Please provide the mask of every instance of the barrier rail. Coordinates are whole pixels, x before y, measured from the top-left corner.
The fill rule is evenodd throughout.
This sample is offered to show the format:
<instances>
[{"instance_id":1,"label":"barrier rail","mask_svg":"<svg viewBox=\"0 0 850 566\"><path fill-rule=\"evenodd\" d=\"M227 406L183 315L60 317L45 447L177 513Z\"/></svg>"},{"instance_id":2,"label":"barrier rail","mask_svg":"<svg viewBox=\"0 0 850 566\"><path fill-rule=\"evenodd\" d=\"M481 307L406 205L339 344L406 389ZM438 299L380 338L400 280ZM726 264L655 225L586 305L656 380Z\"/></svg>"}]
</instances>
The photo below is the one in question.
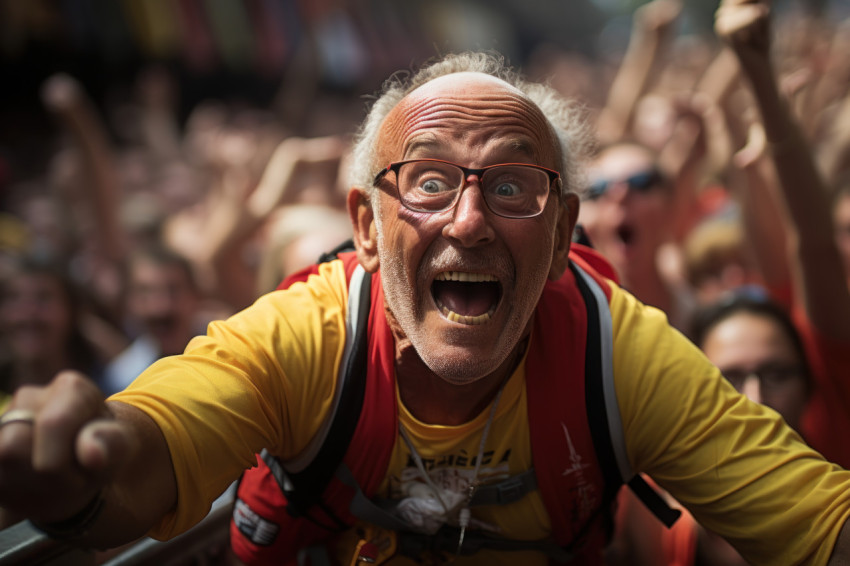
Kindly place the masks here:
<instances>
[{"instance_id":1,"label":"barrier rail","mask_svg":"<svg viewBox=\"0 0 850 566\"><path fill-rule=\"evenodd\" d=\"M79 549L51 539L33 527L27 520L0 531L0 566L93 566L97 564L104 566L168 566L174 564L191 564L190 560L196 557L195 563L206 564L210 562L208 554L223 552L227 545L233 497L232 489L213 504L211 511L198 525L174 539L164 542L145 538L123 550L118 555L99 561L96 552Z\"/></svg>"}]
</instances>

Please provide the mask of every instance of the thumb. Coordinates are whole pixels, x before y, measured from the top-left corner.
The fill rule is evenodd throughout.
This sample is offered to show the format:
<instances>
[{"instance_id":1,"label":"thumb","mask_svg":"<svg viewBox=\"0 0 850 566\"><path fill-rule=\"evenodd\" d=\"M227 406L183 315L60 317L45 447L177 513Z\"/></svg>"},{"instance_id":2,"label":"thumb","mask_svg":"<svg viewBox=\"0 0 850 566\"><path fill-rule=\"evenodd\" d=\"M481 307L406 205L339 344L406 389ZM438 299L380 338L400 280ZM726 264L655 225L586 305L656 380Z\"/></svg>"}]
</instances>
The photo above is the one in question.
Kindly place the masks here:
<instances>
[{"instance_id":1,"label":"thumb","mask_svg":"<svg viewBox=\"0 0 850 566\"><path fill-rule=\"evenodd\" d=\"M76 446L76 453L77 461L84 470L104 479L110 478L120 470L130 459L135 447L135 441L129 431L126 424L118 420L106 419L99 419L86 425L77 437Z\"/></svg>"},{"instance_id":2,"label":"thumb","mask_svg":"<svg viewBox=\"0 0 850 566\"><path fill-rule=\"evenodd\" d=\"M755 122L750 125L746 145L737 152L733 157L733 161L736 166L741 169L745 169L755 164L760 157L764 155L767 149L767 141L763 127L759 124Z\"/></svg>"}]
</instances>

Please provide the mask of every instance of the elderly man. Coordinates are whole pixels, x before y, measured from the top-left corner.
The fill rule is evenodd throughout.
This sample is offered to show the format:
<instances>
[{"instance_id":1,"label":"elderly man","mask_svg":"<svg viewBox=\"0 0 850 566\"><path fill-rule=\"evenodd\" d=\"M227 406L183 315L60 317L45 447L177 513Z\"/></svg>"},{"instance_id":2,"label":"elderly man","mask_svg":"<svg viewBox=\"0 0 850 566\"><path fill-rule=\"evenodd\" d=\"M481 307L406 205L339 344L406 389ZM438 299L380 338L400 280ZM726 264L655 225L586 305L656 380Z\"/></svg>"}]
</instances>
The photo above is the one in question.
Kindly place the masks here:
<instances>
[{"instance_id":1,"label":"elderly man","mask_svg":"<svg viewBox=\"0 0 850 566\"><path fill-rule=\"evenodd\" d=\"M349 285L365 272L372 274L367 330L365 394L345 462L367 496L376 498L389 515L427 539L452 526L457 537L447 548L427 547L428 560L457 559L457 563L546 563L553 545L580 563L600 563L604 535L601 475L588 430L597 415L585 408L585 346L599 330L579 290L591 290L610 324L616 423L622 423L628 466L650 474L707 525L729 539L752 563L846 564L850 547L850 474L824 461L773 413L737 394L693 346L668 326L662 313L644 306L569 250L578 210L577 167L583 135L574 113L548 89L519 80L490 57L476 54L448 58L421 71L406 83L391 83L368 115L357 145L349 205L357 254L322 264L306 281L272 293L192 342L184 354L157 362L128 388L103 404L94 388L75 374L60 375L48 388L19 390L0 428L0 504L28 516L49 533L97 546L115 545L147 532L167 539L201 519L211 503L265 448L285 465L308 457L341 399L335 397L355 325ZM371 529L362 520L348 533L343 526L358 519L333 484L319 506L342 520L328 544L348 561L400 561L405 549L394 531ZM291 552L318 539L301 518L275 525L238 503L258 547L286 538ZM506 478L526 478L535 475L532 488L506 504L474 505L477 493ZM470 555L467 541L473 538L542 543L540 547L493 543ZM390 423L370 429L366 421Z\"/></svg>"}]
</instances>

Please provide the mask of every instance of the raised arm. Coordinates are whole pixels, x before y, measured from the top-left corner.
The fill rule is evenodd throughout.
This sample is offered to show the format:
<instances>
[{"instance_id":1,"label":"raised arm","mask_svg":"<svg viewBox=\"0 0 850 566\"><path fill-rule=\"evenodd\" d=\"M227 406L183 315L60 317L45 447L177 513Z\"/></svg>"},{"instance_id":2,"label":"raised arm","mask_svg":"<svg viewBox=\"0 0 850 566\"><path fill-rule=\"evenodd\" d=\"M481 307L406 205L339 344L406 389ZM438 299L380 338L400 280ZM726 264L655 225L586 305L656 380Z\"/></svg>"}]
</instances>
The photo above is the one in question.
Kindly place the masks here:
<instances>
[{"instance_id":1,"label":"raised arm","mask_svg":"<svg viewBox=\"0 0 850 566\"><path fill-rule=\"evenodd\" d=\"M168 448L159 428L143 412L126 404L114 402L105 403L100 392L92 382L79 374L65 371L46 387L23 387L16 392L8 412L0 421L0 505L15 514L29 518L48 533L78 545L96 548L114 547L144 535L152 525L168 512L176 503L176 485Z\"/></svg>"},{"instance_id":2,"label":"raised arm","mask_svg":"<svg viewBox=\"0 0 850 566\"><path fill-rule=\"evenodd\" d=\"M776 169L779 200L787 222L790 265L795 295L816 328L834 339L850 339L850 298L833 238L827 193L822 178L800 129L790 114L780 94L769 56L770 48L769 8L766 2L747 2L740 0L724 0L718 10L715 27L717 34L733 48L750 83L765 131L768 155Z\"/></svg>"},{"instance_id":3,"label":"raised arm","mask_svg":"<svg viewBox=\"0 0 850 566\"><path fill-rule=\"evenodd\" d=\"M112 150L105 127L79 83L73 78L64 74L57 74L49 78L43 86L42 95L45 106L58 117L70 134L82 157L88 177L82 188L86 191L81 200L91 206L97 232L96 241L105 257L115 265L121 261L125 252L125 234L119 220L119 187Z\"/></svg>"},{"instance_id":4,"label":"raised arm","mask_svg":"<svg viewBox=\"0 0 850 566\"><path fill-rule=\"evenodd\" d=\"M331 203L335 197L335 175L322 175L328 171L336 171L349 143L342 135L307 139L291 137L279 143L269 159L258 182L241 164L228 163L222 166L220 186L207 197L207 213L200 223L194 223L188 215L172 217L166 228L166 239L199 266L211 268L209 278L215 282L208 291L238 309L249 305L256 297L256 276L244 264L244 246L279 207L299 201L305 192L315 188L315 180L327 178L318 197ZM198 237L199 229L203 237Z\"/></svg>"},{"instance_id":5,"label":"raised arm","mask_svg":"<svg viewBox=\"0 0 850 566\"><path fill-rule=\"evenodd\" d=\"M654 0L635 11L631 38L623 59L609 91L606 103L599 117L597 128L600 139L610 142L619 140L625 136L631 127L637 102L645 93L648 86L658 70L659 54L665 46L671 33L671 28L682 8L680 0Z\"/></svg>"}]
</instances>

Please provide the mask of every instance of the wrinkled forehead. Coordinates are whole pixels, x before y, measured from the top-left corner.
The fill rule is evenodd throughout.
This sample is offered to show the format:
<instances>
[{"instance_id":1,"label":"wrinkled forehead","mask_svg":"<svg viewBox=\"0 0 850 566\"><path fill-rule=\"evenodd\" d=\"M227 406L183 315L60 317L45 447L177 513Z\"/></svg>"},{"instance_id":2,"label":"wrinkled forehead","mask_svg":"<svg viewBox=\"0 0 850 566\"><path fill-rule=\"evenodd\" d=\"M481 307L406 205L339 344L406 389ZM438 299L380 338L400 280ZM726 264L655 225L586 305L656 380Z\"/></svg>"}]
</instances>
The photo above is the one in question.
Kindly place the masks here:
<instances>
[{"instance_id":1,"label":"wrinkled forehead","mask_svg":"<svg viewBox=\"0 0 850 566\"><path fill-rule=\"evenodd\" d=\"M483 73L463 72L444 76L430 81L411 92L389 113L382 124L376 148L379 158L386 163L407 158L414 149L430 145L438 148L449 142L462 142L465 147L481 149L497 148L499 143L527 153L528 158L539 164L559 169L559 145L551 126L539 108L520 90L500 79ZM452 155L442 155L449 160Z\"/></svg>"}]
</instances>

